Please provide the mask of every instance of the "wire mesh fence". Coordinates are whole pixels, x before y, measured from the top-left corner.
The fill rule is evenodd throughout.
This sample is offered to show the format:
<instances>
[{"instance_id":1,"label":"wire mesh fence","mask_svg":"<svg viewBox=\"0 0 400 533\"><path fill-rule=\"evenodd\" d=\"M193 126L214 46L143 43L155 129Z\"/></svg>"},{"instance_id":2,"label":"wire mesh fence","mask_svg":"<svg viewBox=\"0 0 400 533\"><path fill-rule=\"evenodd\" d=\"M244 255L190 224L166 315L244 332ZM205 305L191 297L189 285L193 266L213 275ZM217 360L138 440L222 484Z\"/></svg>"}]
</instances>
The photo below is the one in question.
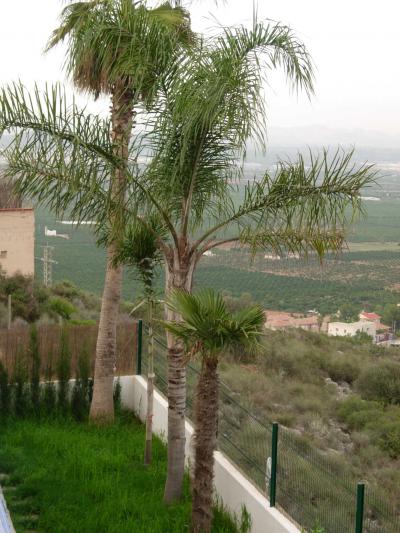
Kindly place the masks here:
<instances>
[{"instance_id":1,"label":"wire mesh fence","mask_svg":"<svg viewBox=\"0 0 400 533\"><path fill-rule=\"evenodd\" d=\"M281 426L279 432L276 477L276 505L306 532L316 531L327 533L400 533L400 509L389 502L376 486L366 483L365 490L365 503L362 509L357 508L357 475L349 466L345 466L340 459L326 454L314 447L303 437ZM220 383L219 427L218 432L218 447L269 499L271 487L272 422L258 419L251 412L224 383ZM159 390L166 394L168 385L167 348L164 339L158 335L155 339L154 356L156 383ZM187 398L187 414L191 417L199 371L195 363L189 363L186 370ZM143 346L143 358L142 373L145 374L147 369L146 337ZM362 529L356 529L357 514L363 511Z\"/></svg>"}]
</instances>

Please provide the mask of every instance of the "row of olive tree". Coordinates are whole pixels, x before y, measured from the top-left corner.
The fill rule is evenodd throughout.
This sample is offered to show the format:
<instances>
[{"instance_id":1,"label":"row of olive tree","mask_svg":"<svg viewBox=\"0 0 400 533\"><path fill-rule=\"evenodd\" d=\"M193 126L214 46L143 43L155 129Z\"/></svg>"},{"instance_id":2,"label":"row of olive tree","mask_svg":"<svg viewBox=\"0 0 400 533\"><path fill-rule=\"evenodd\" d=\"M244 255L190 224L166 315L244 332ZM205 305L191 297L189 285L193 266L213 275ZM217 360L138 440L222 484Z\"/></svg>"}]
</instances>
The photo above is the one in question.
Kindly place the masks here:
<instances>
[{"instance_id":1,"label":"row of olive tree","mask_svg":"<svg viewBox=\"0 0 400 533\"><path fill-rule=\"evenodd\" d=\"M354 168L350 153L340 153L291 162L280 162L277 171L247 185L243 200L237 205L234 200L237 180L243 177L243 161L249 140L254 140L264 149L265 123L263 80L269 67L281 67L295 90L304 89L310 97L313 91L313 74L311 60L304 46L287 26L255 23L251 31L243 27L223 30L219 37L203 40L191 33L187 11L166 4L150 11L144 2L132 3L128 0L104 0L69 5L63 12L61 27L52 35L51 46L64 39L68 40L67 68L77 87L97 96L101 93L112 94L111 120L86 114L73 103L67 106L65 94L59 86L30 94L20 85L3 88L0 97L0 133L8 130L16 134L5 152L8 163L7 175L14 179L19 192L45 203L58 213L68 209L75 220L96 219L100 242L107 246L107 267L97 347L94 391L91 414L93 420L110 420L113 415L112 385L116 326L122 263L131 262L120 251L133 242L138 229L151 235L165 263L167 294L181 289L191 293L195 269L204 252L223 243L236 241L250 247L306 253L312 250L322 257L326 251L343 247L345 223L360 209L360 190L371 180L372 172L368 166ZM167 503L180 498L184 469L186 391L185 386L185 344L169 330L168 379L168 471L165 495ZM181 314L173 306L167 308L167 321L178 323ZM149 159L145 168L137 162L142 153ZM133 130L133 116L141 126ZM126 228L135 229L128 236Z\"/></svg>"}]
</instances>

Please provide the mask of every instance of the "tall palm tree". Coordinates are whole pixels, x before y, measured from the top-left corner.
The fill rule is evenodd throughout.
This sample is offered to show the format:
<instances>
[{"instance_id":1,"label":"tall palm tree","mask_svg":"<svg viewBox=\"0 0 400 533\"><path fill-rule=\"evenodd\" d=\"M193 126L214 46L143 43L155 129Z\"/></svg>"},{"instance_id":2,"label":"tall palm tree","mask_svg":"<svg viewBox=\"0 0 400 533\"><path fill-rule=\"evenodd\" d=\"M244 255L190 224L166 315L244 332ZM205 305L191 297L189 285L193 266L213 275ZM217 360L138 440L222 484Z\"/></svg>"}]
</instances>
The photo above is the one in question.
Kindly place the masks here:
<instances>
[{"instance_id":1,"label":"tall palm tree","mask_svg":"<svg viewBox=\"0 0 400 533\"><path fill-rule=\"evenodd\" d=\"M149 105L155 97L162 78L181 45L188 43L191 37L187 12L178 7L174 8L167 2L154 9L148 9L145 1L119 0L90 0L70 4L62 11L60 26L54 31L48 44L48 50L67 39L66 70L77 88L91 94L96 98L103 94L111 97L110 118L111 151L117 164L111 169L110 198L113 208L108 210L106 222L110 229L107 251L107 262L97 342L93 397L90 414L92 420L107 421L113 418L113 373L116 345L116 325L121 291L122 267L114 262L120 239L127 182L127 173L129 146L139 104Z\"/></svg>"},{"instance_id":2,"label":"tall palm tree","mask_svg":"<svg viewBox=\"0 0 400 533\"><path fill-rule=\"evenodd\" d=\"M181 340L190 358L199 358L201 362L201 370L196 389L194 414L195 428L195 460L193 486L192 525L191 529L193 533L207 533L211 532L212 516L214 461L213 454L216 447L216 440L218 421L218 364L220 359L229 349L236 348L241 345L251 350L257 348L264 321L264 311L258 306L246 308L237 313L228 313L222 296L207 289L194 294L178 291L171 293L167 306L182 319L178 322L166 322L165 326L177 339Z\"/></svg>"}]
</instances>

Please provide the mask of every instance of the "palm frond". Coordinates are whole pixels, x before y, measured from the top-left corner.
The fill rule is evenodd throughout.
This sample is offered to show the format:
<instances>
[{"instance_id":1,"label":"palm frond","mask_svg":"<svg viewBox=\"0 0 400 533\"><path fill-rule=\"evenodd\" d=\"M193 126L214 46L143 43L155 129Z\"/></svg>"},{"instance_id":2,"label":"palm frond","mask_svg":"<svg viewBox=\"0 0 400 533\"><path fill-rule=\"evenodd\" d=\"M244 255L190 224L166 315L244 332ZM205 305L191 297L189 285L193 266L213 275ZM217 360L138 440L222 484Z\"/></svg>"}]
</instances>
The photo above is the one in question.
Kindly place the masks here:
<instances>
[{"instance_id":1,"label":"palm frond","mask_svg":"<svg viewBox=\"0 0 400 533\"><path fill-rule=\"evenodd\" d=\"M160 247L160 242L166 235L166 230L158 214L150 213L130 221L126 227L124 237L115 258L116 263L124 265L134 269L138 274L145 288L145 293L152 293L155 273L158 266L162 264L163 260L163 256ZM105 236L105 243L107 240L107 236Z\"/></svg>"},{"instance_id":2,"label":"palm frond","mask_svg":"<svg viewBox=\"0 0 400 533\"><path fill-rule=\"evenodd\" d=\"M167 2L153 9L148 9L145 1L119 0L95 0L86 2L77 2L66 6L61 15L60 25L53 33L47 45L48 50L64 40L68 41L67 55L64 66L78 88L92 93L97 97L101 92L110 93L114 84L121 79L125 80L129 89L134 91L139 99L148 100L152 98L158 89L162 76L167 69L171 60L178 54L181 48L191 42L194 37L191 31L189 15L184 9L172 6Z\"/></svg>"},{"instance_id":3,"label":"palm frond","mask_svg":"<svg viewBox=\"0 0 400 533\"><path fill-rule=\"evenodd\" d=\"M235 236L244 243L263 248L271 248L275 251L286 247L288 251L305 252L306 249L313 249L321 254L330 249L336 250L343 246L345 239L345 228L358 216L362 214L361 190L373 182L376 174L372 165L365 164L357 166L353 163L352 152L336 151L332 156L325 149L322 154L315 156L310 152L309 162L299 155L297 162L279 161L277 172L273 175L266 173L262 181L255 181L246 185L243 202L237 207L230 203L220 203L220 218L212 228L206 231L196 244L206 243L206 249L216 246L218 242L218 237L223 231Z\"/></svg>"},{"instance_id":4,"label":"palm frond","mask_svg":"<svg viewBox=\"0 0 400 533\"><path fill-rule=\"evenodd\" d=\"M112 172L122 163L113 155L109 121L91 115L87 115L76 107L75 102L68 104L64 90L59 84L41 91L36 87L30 94L22 84L14 84L0 90L0 134L7 131L12 134L10 143L3 152L7 162L5 174L13 183L18 193L27 197L34 198L59 213L71 208L77 219L94 216L104 210L104 203L108 201L108 183Z\"/></svg>"},{"instance_id":5,"label":"palm frond","mask_svg":"<svg viewBox=\"0 0 400 533\"><path fill-rule=\"evenodd\" d=\"M236 314L229 313L226 308L225 303L221 295L210 289L204 289L193 294L180 291L176 291L172 293L167 303L170 309L182 317L182 322L163 322L166 328L185 344L188 353L200 353L204 356L216 357L232 348L241 345L249 349L255 349L265 320L263 310L258 306L247 308Z\"/></svg>"},{"instance_id":6,"label":"palm frond","mask_svg":"<svg viewBox=\"0 0 400 533\"><path fill-rule=\"evenodd\" d=\"M256 23L250 31L243 27L225 30L219 37L204 42L190 53L174 70L164 86L164 96L163 105L154 129L155 134L152 139L156 156L149 170L149 182L168 205L178 221L180 217L185 231L189 224L194 228L201 222L206 208L215 197L222 198L226 192L228 184L242 176L241 162L249 139L254 139L263 146L266 126L266 115L262 88L263 74L269 68L282 66L287 76L294 85L311 93L313 76L311 60L304 46L287 26Z\"/></svg>"}]
</instances>

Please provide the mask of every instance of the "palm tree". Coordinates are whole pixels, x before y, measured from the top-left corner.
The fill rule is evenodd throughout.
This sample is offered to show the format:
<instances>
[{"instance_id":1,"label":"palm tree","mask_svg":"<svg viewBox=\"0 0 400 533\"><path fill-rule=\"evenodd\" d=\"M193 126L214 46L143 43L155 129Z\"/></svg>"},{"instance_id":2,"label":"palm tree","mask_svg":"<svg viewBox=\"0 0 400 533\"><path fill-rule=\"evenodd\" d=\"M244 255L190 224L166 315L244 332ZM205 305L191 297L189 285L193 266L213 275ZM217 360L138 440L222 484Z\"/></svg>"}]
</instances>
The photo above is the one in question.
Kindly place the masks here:
<instances>
[{"instance_id":1,"label":"palm tree","mask_svg":"<svg viewBox=\"0 0 400 533\"><path fill-rule=\"evenodd\" d=\"M127 173L129 146L139 104L149 105L155 97L160 82L181 44L188 43L191 38L188 15L184 10L178 7L174 8L167 2L154 9L148 9L145 1L119 0L92 0L70 4L62 12L60 25L53 33L46 49L50 49L66 39L68 43L66 62L66 69L76 87L98 98L100 94L111 95L110 119L111 152L118 164L110 168L110 200L114 209L109 209L105 221L110 229L107 247L107 262L96 351L95 375L93 396L90 415L92 420L107 421L113 419L113 373L116 345L116 325L121 291L122 267L114 262L120 239L127 182ZM28 130L30 126L22 122L22 127ZM80 122L80 117L71 117L76 122ZM62 131L56 134L62 139ZM48 135L57 133L47 130Z\"/></svg>"},{"instance_id":2,"label":"palm tree","mask_svg":"<svg viewBox=\"0 0 400 533\"><path fill-rule=\"evenodd\" d=\"M286 26L256 24L251 31L241 28L226 31L216 39L203 43L199 54L194 51L174 67L173 75L163 79L162 88L163 94L150 140L155 156L145 172L135 164L126 169L130 186L124 213L152 231L165 260L167 294L177 288L191 292L194 272L204 252L227 242L235 242L258 249L304 253L314 251L322 257L327 250L338 250L344 245L346 224L360 209L360 191L374 176L369 166L353 167L351 153L324 154L306 161L300 156L296 162L280 161L275 172L266 172L263 179L246 184L239 201L237 180L243 176L242 162L248 140L256 138L262 146L265 127L265 113L262 94L263 57L269 66L281 66L296 88L302 88L312 94L312 68L308 53ZM0 129L24 127L5 154L9 164L8 175L17 177L17 191L48 203L54 210L72 208L74 218L94 217L102 224L108 224L106 214L114 212L116 202L110 198L109 177L120 161L112 151L108 122L84 114L73 105L67 107L58 87L42 95L37 92L31 97L19 85L4 90L0 96ZM180 498L184 471L185 433L184 429L186 398L183 344L168 333L168 376L169 385L168 466L165 501L170 502ZM162 221L164 233L155 232L145 221L149 211L155 211ZM168 308L166 319L176 321L180 317ZM137 155L136 146L131 148L133 163Z\"/></svg>"},{"instance_id":3,"label":"palm tree","mask_svg":"<svg viewBox=\"0 0 400 533\"><path fill-rule=\"evenodd\" d=\"M195 533L207 533L211 532L213 493L214 451L216 447L216 441L218 421L218 364L221 357L230 349L244 346L248 349L256 349L265 318L263 311L259 306L250 307L233 314L228 312L222 296L206 289L195 294L179 291L172 292L167 304L170 309L181 317L180 322L165 322L165 328L184 344L185 350L189 358L201 358L201 370L196 389L194 417L195 423L195 464L193 484L192 526L191 530Z\"/></svg>"},{"instance_id":4,"label":"palm tree","mask_svg":"<svg viewBox=\"0 0 400 533\"><path fill-rule=\"evenodd\" d=\"M117 263L130 267L137 271L144 288L144 299L136 306L135 311L145 303L147 310L147 321L148 325L147 344L148 348L147 367L147 397L146 430L144 461L146 465L151 464L152 458L154 387L155 376L154 371L154 314L158 301L155 294L154 283L155 272L157 267L162 261L162 257L154 235L163 235L163 227L158 218L153 214L146 217L147 227L135 220L128 225L125 238L116 257Z\"/></svg>"},{"instance_id":5,"label":"palm tree","mask_svg":"<svg viewBox=\"0 0 400 533\"><path fill-rule=\"evenodd\" d=\"M223 244L235 242L257 249L303 253L314 251L322 257L327 250L338 250L343 246L345 224L360 208L360 190L373 177L369 166L353 167L351 153L323 154L306 161L300 155L297 161L280 161L276 172L266 172L262 180L249 182L238 195L238 183L244 177L242 164L249 138L264 144L265 114L262 85L263 66L282 67L293 87L312 93L312 65L305 48L286 26L255 24L252 30L241 28L225 31L221 36L204 44L199 54L194 53L178 67L173 78L163 85L163 106L158 115L151 139L154 157L143 176L144 198L152 209L158 212L168 233L168 238L156 237L165 259L167 295L177 289L191 292L195 270L205 252ZM184 469L186 392L183 344L168 331L168 470L164 501L170 502L180 498ZM170 308L166 308L167 321L177 321L180 317Z\"/></svg>"}]
</instances>

